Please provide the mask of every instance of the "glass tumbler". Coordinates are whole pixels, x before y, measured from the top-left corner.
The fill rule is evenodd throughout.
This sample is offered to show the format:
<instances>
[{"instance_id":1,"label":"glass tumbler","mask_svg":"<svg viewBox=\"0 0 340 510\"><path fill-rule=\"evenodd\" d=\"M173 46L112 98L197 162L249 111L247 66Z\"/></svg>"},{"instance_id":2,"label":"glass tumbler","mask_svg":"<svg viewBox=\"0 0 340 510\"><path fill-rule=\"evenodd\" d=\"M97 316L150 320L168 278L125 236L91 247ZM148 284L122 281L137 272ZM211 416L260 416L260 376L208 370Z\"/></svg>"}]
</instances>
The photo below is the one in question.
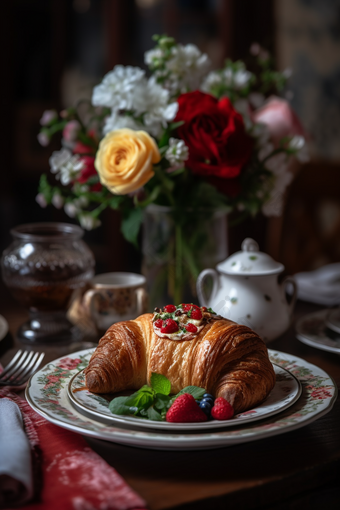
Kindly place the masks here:
<instances>
[{"instance_id":1,"label":"glass tumbler","mask_svg":"<svg viewBox=\"0 0 340 510\"><path fill-rule=\"evenodd\" d=\"M26 343L48 343L52 342L65 343L79 340L80 332L68 320L66 316L71 297L74 291L84 286L89 279L93 277L95 260L92 253L88 247L81 239L84 233L82 229L75 225L64 223L34 223L17 226L10 231L14 241L3 253L1 262L3 279L15 299L23 306L29 310L30 320L20 327L17 334L19 341Z\"/></svg>"}]
</instances>

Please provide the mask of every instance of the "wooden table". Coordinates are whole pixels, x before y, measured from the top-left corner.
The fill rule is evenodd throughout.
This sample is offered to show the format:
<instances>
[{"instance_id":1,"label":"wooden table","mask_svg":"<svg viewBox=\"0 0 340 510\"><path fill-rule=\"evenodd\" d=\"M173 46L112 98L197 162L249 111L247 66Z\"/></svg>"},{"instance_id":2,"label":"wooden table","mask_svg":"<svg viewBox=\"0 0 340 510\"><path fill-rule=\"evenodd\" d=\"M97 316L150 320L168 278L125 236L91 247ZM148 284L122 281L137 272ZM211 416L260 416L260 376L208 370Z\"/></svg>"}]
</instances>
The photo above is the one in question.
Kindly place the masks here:
<instances>
[{"instance_id":1,"label":"wooden table","mask_svg":"<svg viewBox=\"0 0 340 510\"><path fill-rule=\"evenodd\" d=\"M317 421L298 430L273 437L235 446L208 451L188 452L155 451L135 448L87 438L88 444L122 475L126 480L147 502L151 510L172 509L231 509L238 508L242 510L262 508L275 510L300 509L340 509L340 499L339 477L340 471L340 398L331 412ZM290 353L303 358L325 370L340 386L340 356L306 346L297 340L292 327L283 337L270 343L270 348ZM8 319L13 335L25 316L25 312L17 307L8 306L0 312ZM297 303L296 317L321 308L307 303ZM57 349L47 349L46 363L64 354ZM2 361L6 364L19 344L2 356Z\"/></svg>"}]
</instances>

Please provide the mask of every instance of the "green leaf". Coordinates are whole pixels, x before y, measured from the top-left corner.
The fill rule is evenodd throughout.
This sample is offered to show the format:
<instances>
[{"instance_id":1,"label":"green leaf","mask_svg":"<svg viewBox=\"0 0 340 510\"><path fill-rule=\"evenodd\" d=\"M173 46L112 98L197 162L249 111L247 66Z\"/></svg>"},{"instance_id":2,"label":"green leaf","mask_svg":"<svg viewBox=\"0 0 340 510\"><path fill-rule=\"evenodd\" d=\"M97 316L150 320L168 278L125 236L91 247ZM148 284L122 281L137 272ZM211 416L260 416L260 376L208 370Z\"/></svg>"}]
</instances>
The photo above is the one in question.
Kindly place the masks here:
<instances>
[{"instance_id":1,"label":"green leaf","mask_svg":"<svg viewBox=\"0 0 340 510\"><path fill-rule=\"evenodd\" d=\"M170 381L163 375L152 372L151 378L150 382L153 389L156 393L159 393L163 395L169 395L171 390L171 385Z\"/></svg>"},{"instance_id":2,"label":"green leaf","mask_svg":"<svg viewBox=\"0 0 340 510\"><path fill-rule=\"evenodd\" d=\"M119 195L115 195L117 196L112 196L109 201L109 206L113 209L118 209L120 204L121 204L124 199L125 198ZM89 182L88 180L87 182Z\"/></svg>"},{"instance_id":3,"label":"green leaf","mask_svg":"<svg viewBox=\"0 0 340 510\"><path fill-rule=\"evenodd\" d=\"M123 218L121 225L121 230L124 237L127 241L132 243L137 249L138 247L137 239L139 231L143 220L143 211L139 208L135 208L126 211Z\"/></svg>"},{"instance_id":4,"label":"green leaf","mask_svg":"<svg viewBox=\"0 0 340 510\"><path fill-rule=\"evenodd\" d=\"M116 397L110 402L109 407L110 410L113 414L124 415L130 414L130 405L126 405L126 403L129 397Z\"/></svg>"},{"instance_id":5,"label":"green leaf","mask_svg":"<svg viewBox=\"0 0 340 510\"><path fill-rule=\"evenodd\" d=\"M148 408L147 413L149 419L155 421L162 421L162 416L155 410L153 406L152 406Z\"/></svg>"},{"instance_id":6,"label":"green leaf","mask_svg":"<svg viewBox=\"0 0 340 510\"><path fill-rule=\"evenodd\" d=\"M154 396L149 393L143 392L138 391L126 399L125 405L136 407L140 410L144 408L145 409L147 409L153 402L153 397Z\"/></svg>"},{"instance_id":7,"label":"green leaf","mask_svg":"<svg viewBox=\"0 0 340 510\"><path fill-rule=\"evenodd\" d=\"M181 395L187 393L191 394L195 399L196 400L200 400L203 396L206 391L204 388L202 388L194 386L188 386L184 388L174 397L176 398Z\"/></svg>"},{"instance_id":8,"label":"green leaf","mask_svg":"<svg viewBox=\"0 0 340 510\"><path fill-rule=\"evenodd\" d=\"M154 407L159 411L167 410L168 408L169 403L171 399L171 396L158 393L157 392L154 403Z\"/></svg>"}]
</instances>

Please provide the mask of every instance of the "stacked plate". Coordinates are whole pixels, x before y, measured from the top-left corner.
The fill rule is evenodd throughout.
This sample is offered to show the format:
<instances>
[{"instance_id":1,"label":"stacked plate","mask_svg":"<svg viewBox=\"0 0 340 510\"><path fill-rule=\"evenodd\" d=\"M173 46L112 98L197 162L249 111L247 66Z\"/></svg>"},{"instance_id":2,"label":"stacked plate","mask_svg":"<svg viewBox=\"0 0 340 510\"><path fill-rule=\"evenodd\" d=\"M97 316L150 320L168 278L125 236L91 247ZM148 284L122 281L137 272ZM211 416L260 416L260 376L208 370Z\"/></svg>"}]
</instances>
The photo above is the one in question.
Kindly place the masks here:
<instances>
[{"instance_id":1,"label":"stacked plate","mask_svg":"<svg viewBox=\"0 0 340 510\"><path fill-rule=\"evenodd\" d=\"M113 415L109 410L108 405L113 396L92 394L84 388L84 372L94 349L87 349L56 360L35 374L30 380L26 390L26 397L32 408L52 423L85 435L118 443L153 449L197 450L222 447L247 442L290 431L310 423L327 413L332 407L337 395L337 389L331 377L318 367L292 355L273 350L269 351L270 358L274 366L276 377L275 387L265 401L260 406L242 413L227 421L219 421L213 420L203 423L177 424L165 422L156 422L134 417Z\"/></svg>"},{"instance_id":2,"label":"stacked plate","mask_svg":"<svg viewBox=\"0 0 340 510\"><path fill-rule=\"evenodd\" d=\"M336 354L340 354L340 307L329 310L327 309L309 314L301 318L296 325L296 335L299 340L304 343L315 348L335 353Z\"/></svg>"}]
</instances>

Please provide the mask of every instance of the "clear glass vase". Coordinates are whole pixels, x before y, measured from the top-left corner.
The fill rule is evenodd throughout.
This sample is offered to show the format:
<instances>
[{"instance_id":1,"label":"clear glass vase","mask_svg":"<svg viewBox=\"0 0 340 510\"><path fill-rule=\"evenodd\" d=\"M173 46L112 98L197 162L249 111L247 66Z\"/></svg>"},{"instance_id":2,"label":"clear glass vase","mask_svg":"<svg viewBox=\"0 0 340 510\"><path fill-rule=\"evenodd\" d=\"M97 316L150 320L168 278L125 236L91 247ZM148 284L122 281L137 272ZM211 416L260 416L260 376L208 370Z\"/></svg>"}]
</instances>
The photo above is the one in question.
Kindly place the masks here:
<instances>
[{"instance_id":1,"label":"clear glass vase","mask_svg":"<svg viewBox=\"0 0 340 510\"><path fill-rule=\"evenodd\" d=\"M143 252L142 272L146 276L150 300L150 310L156 306L160 307L170 303L178 304L182 302L197 303L196 280L202 270L209 267L214 268L216 264L227 257L227 215L225 211L213 210L193 210L189 208L173 208L152 204L145 209L143 227L142 254Z\"/></svg>"},{"instance_id":2,"label":"clear glass vase","mask_svg":"<svg viewBox=\"0 0 340 510\"><path fill-rule=\"evenodd\" d=\"M81 228L75 225L63 223L37 223L18 226L10 231L14 241L4 252L1 260L3 280L16 300L29 311L30 320L21 326L17 334L19 340L26 343L38 342L43 343L68 343L79 339L80 333L67 319L66 314L71 297L74 291L84 286L94 273L94 258L92 253L85 243L81 240L84 232Z\"/></svg>"}]
</instances>

